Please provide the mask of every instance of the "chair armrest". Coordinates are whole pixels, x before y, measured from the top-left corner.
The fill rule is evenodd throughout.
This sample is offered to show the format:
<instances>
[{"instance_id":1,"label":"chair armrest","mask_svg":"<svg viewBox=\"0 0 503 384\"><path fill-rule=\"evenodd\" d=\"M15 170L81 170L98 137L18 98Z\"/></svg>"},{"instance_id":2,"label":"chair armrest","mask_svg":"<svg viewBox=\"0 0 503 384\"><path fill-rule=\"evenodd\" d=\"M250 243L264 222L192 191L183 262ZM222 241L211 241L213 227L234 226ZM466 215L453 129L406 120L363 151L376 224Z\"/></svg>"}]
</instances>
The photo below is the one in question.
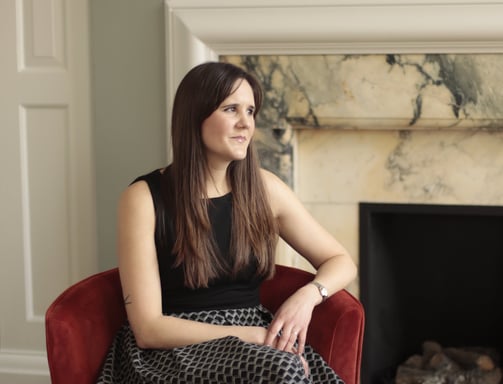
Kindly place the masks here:
<instances>
[{"instance_id":1,"label":"chair armrest","mask_svg":"<svg viewBox=\"0 0 503 384\"><path fill-rule=\"evenodd\" d=\"M58 296L46 311L45 323L46 327L46 346L52 384L77 383L88 383L95 382L106 354L117 331L126 320L126 316L118 272L116 268L89 277L71 286Z\"/></svg>"},{"instance_id":2,"label":"chair armrest","mask_svg":"<svg viewBox=\"0 0 503 384\"><path fill-rule=\"evenodd\" d=\"M333 295L325 302L317 306L314 310L306 341L312 345L315 350L322 355L327 362L344 380L346 384L359 384L364 324L364 312L362 304L346 290L341 290Z\"/></svg>"},{"instance_id":3,"label":"chair armrest","mask_svg":"<svg viewBox=\"0 0 503 384\"><path fill-rule=\"evenodd\" d=\"M306 340L344 380L346 384L359 384L364 323L364 311L361 302L345 290L341 290L314 309ZM286 266L276 265L276 275L270 280L265 281L261 290L261 303L267 308L274 313L284 301L299 288L313 279L314 275L309 272Z\"/></svg>"}]
</instances>

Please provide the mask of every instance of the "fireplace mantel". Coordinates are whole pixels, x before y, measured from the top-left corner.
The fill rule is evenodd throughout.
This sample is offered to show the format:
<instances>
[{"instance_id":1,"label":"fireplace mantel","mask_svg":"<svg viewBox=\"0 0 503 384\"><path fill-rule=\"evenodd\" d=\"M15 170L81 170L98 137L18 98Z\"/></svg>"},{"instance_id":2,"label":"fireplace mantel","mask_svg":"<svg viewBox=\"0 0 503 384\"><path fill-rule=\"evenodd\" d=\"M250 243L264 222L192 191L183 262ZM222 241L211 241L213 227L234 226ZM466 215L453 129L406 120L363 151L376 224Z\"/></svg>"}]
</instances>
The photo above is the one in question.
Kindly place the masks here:
<instances>
[{"instance_id":1,"label":"fireplace mantel","mask_svg":"<svg viewBox=\"0 0 503 384\"><path fill-rule=\"evenodd\" d=\"M444 1L418 0L411 4L405 4L400 0L379 1L375 0L312 0L307 7L304 0L232 0L212 0L211 5L205 0L165 0L166 16L167 99L170 106L177 84L189 68L204 61L217 59L218 55L243 54L356 54L469 53L503 53L503 24L500 19L503 14L503 1ZM168 122L170 119L170 108L168 108Z\"/></svg>"}]
</instances>

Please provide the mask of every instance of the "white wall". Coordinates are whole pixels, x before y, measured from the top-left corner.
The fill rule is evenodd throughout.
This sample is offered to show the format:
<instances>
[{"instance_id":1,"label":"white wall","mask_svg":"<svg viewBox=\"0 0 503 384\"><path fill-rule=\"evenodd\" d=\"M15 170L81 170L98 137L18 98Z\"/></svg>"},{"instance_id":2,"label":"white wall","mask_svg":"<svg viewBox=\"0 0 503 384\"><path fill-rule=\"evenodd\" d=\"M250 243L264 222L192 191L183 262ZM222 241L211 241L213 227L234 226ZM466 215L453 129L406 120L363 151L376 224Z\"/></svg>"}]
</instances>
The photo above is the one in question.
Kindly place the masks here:
<instances>
[{"instance_id":1,"label":"white wall","mask_svg":"<svg viewBox=\"0 0 503 384\"><path fill-rule=\"evenodd\" d=\"M94 140L96 171L97 219L99 268L103 270L116 265L115 246L115 209L119 194L135 177L154 168L165 165L166 153L166 126L164 12L162 0L90 0L91 18L92 94L94 114Z\"/></svg>"}]
</instances>

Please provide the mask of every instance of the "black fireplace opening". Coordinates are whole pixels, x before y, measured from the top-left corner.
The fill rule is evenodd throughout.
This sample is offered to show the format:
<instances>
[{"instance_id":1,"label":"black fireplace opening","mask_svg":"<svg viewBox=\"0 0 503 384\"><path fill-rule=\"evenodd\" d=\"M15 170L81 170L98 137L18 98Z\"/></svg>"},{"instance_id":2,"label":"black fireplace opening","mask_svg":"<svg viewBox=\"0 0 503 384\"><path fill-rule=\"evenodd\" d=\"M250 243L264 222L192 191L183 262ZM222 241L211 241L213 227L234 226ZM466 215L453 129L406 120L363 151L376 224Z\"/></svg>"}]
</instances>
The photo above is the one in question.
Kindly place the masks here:
<instances>
[{"instance_id":1,"label":"black fireplace opening","mask_svg":"<svg viewBox=\"0 0 503 384\"><path fill-rule=\"evenodd\" d=\"M366 321L362 360L362 384L392 384L397 366L413 354L421 353L421 344L427 340L433 340L447 347L465 347L470 346L494 348L502 354L503 347L503 206L490 206L366 203L359 203L360 266L360 298L365 309Z\"/></svg>"}]
</instances>

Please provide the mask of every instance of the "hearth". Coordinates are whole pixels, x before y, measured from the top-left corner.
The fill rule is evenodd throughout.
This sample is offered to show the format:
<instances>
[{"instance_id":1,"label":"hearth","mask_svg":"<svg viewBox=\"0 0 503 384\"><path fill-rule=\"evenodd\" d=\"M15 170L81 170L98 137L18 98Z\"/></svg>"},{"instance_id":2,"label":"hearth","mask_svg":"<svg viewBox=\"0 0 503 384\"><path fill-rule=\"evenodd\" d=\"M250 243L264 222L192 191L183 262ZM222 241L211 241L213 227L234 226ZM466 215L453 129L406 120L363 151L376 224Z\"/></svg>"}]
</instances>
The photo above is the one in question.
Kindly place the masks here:
<instances>
[{"instance_id":1,"label":"hearth","mask_svg":"<svg viewBox=\"0 0 503 384\"><path fill-rule=\"evenodd\" d=\"M360 203L360 297L366 312L366 327L362 363L362 384L380 384L393 382L397 367L413 354L421 353L422 343L426 340L435 340L444 346L455 347L485 347L503 351L503 309L501 303L503 296L503 206L492 206Z\"/></svg>"}]
</instances>

